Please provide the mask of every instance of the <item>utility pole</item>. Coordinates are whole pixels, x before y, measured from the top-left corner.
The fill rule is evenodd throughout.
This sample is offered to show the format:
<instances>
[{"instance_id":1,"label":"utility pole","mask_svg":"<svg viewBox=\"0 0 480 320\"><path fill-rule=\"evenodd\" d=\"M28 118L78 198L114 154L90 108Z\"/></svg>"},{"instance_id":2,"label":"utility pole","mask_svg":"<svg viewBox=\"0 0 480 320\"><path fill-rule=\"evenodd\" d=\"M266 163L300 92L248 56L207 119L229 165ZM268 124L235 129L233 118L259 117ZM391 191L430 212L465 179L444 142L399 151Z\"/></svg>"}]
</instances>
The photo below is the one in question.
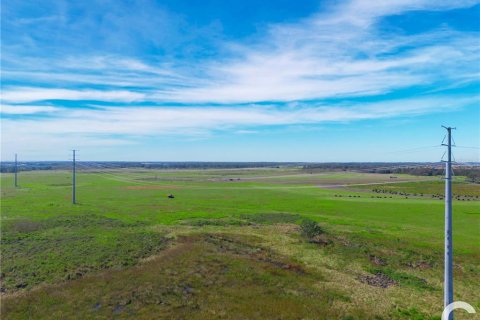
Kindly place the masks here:
<instances>
[{"instance_id":1,"label":"utility pole","mask_svg":"<svg viewBox=\"0 0 480 320\"><path fill-rule=\"evenodd\" d=\"M75 164L76 158L75 159L76 154L76 150L72 150L73 152L73 156L72 175L72 204L76 204L76 162Z\"/></svg>"},{"instance_id":2,"label":"utility pole","mask_svg":"<svg viewBox=\"0 0 480 320\"><path fill-rule=\"evenodd\" d=\"M453 252L452 229L452 188L451 184L452 180L452 152L451 154L452 141L451 130L456 128L441 126L447 130L447 144L442 143L442 145L447 146L447 155L445 179L445 241L444 264L444 307L446 307L453 302ZM449 316L448 320L453 320L453 310Z\"/></svg>"},{"instance_id":3,"label":"utility pole","mask_svg":"<svg viewBox=\"0 0 480 320\"><path fill-rule=\"evenodd\" d=\"M15 154L15 158L14 171L14 186L17 187L18 187L17 180L18 165L17 162L17 154Z\"/></svg>"}]
</instances>

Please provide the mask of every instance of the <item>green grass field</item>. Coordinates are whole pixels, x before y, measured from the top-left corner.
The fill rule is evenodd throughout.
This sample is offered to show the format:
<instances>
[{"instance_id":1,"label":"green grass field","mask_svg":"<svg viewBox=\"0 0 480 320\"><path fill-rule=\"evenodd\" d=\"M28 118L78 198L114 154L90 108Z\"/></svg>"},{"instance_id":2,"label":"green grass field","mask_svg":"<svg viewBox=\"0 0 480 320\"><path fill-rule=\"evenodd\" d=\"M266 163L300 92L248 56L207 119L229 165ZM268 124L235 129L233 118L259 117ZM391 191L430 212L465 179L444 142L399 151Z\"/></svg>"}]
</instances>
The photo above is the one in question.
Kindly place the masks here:
<instances>
[{"instance_id":1,"label":"green grass field","mask_svg":"<svg viewBox=\"0 0 480 320\"><path fill-rule=\"evenodd\" d=\"M387 175L348 172L312 173L295 168L212 170L82 170L77 175L77 205L71 205L71 178L69 172L57 171L20 172L18 189L13 188L12 174L2 174L1 208L2 236L2 319L67 319L110 318L224 319L439 319L443 308L443 201L430 195L443 193L440 177L419 177L399 175L393 180ZM453 203L455 299L470 302L480 313L480 245L480 185L470 184L458 177L453 186L454 193L465 197ZM300 222L308 218L319 223L325 232L311 241L301 234ZM480 319L459 311L455 319Z\"/></svg>"}]
</instances>

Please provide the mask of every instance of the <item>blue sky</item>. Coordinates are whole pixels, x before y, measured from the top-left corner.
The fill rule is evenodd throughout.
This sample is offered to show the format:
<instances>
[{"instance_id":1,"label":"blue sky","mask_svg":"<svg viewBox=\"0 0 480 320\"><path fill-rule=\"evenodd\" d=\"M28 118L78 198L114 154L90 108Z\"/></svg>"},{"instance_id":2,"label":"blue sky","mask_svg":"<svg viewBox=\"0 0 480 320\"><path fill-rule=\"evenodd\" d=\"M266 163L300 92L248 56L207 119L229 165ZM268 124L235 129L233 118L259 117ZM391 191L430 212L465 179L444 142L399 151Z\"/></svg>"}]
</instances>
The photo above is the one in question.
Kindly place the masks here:
<instances>
[{"instance_id":1,"label":"blue sky","mask_svg":"<svg viewBox=\"0 0 480 320\"><path fill-rule=\"evenodd\" d=\"M204 161L438 161L442 155L443 124L458 127L454 134L457 145L470 148L455 148L457 161L479 161L480 131L480 1L463 0L329 1L186 0L142 1L104 0L100 1L3 1L1 5L2 137L2 160L10 160L16 152L22 160L67 160L71 148L79 149L80 160Z\"/></svg>"}]
</instances>

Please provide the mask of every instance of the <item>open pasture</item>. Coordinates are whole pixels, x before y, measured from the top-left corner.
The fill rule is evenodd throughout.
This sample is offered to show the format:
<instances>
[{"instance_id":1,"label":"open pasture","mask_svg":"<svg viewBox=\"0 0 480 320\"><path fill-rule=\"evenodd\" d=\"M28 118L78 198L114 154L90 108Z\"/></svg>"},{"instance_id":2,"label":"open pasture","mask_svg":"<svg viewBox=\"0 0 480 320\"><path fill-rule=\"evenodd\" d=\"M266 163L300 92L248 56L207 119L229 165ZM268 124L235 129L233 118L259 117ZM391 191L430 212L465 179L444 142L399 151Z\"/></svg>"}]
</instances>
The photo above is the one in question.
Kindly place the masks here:
<instances>
[{"instance_id":1,"label":"open pasture","mask_svg":"<svg viewBox=\"0 0 480 320\"><path fill-rule=\"evenodd\" d=\"M380 184L371 186L365 185L361 185L353 186L357 189L360 189L375 192L389 193L396 192L408 193L409 195L422 196L427 196L438 195L443 196L445 187L444 180L440 177L436 177L436 179L431 179L430 181L416 182L389 184ZM480 200L480 188L474 184L468 182L462 177L454 178L453 197L468 200Z\"/></svg>"},{"instance_id":2,"label":"open pasture","mask_svg":"<svg viewBox=\"0 0 480 320\"><path fill-rule=\"evenodd\" d=\"M372 189L387 189L391 191L428 194L441 191L440 177L420 177L399 175L394 180L388 175L347 172L307 172L299 168L176 170L91 169L79 167L77 178L77 205L71 205L71 173L64 171L20 172L19 189L12 188L12 175L2 174L2 319L40 319L52 314L59 318L126 318L134 316L146 319L160 315L166 318L263 319L274 312L284 319L438 319L442 309L443 202L431 197L407 197L395 193L381 198ZM479 310L478 286L480 270L480 202L472 197L472 201L454 201L455 294L457 299L469 302ZM319 222L324 232L319 238L308 239L303 236L299 225L304 218ZM476 196L480 191L480 186L459 180L454 182L453 191ZM456 319L473 319L459 311Z\"/></svg>"}]
</instances>

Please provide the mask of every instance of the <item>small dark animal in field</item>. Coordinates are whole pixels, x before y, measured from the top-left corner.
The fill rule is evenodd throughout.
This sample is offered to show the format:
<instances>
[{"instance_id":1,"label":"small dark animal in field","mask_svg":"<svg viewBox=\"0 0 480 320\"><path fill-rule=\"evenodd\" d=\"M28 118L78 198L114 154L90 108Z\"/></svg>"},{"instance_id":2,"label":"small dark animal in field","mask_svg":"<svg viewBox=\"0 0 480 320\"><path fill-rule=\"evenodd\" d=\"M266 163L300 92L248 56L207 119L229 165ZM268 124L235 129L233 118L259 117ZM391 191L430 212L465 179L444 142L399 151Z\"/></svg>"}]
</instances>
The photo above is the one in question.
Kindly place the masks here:
<instances>
[{"instance_id":1,"label":"small dark animal in field","mask_svg":"<svg viewBox=\"0 0 480 320\"><path fill-rule=\"evenodd\" d=\"M172 194L171 194L167 196L169 197L167 198L172 199L176 197Z\"/></svg>"}]
</instances>

